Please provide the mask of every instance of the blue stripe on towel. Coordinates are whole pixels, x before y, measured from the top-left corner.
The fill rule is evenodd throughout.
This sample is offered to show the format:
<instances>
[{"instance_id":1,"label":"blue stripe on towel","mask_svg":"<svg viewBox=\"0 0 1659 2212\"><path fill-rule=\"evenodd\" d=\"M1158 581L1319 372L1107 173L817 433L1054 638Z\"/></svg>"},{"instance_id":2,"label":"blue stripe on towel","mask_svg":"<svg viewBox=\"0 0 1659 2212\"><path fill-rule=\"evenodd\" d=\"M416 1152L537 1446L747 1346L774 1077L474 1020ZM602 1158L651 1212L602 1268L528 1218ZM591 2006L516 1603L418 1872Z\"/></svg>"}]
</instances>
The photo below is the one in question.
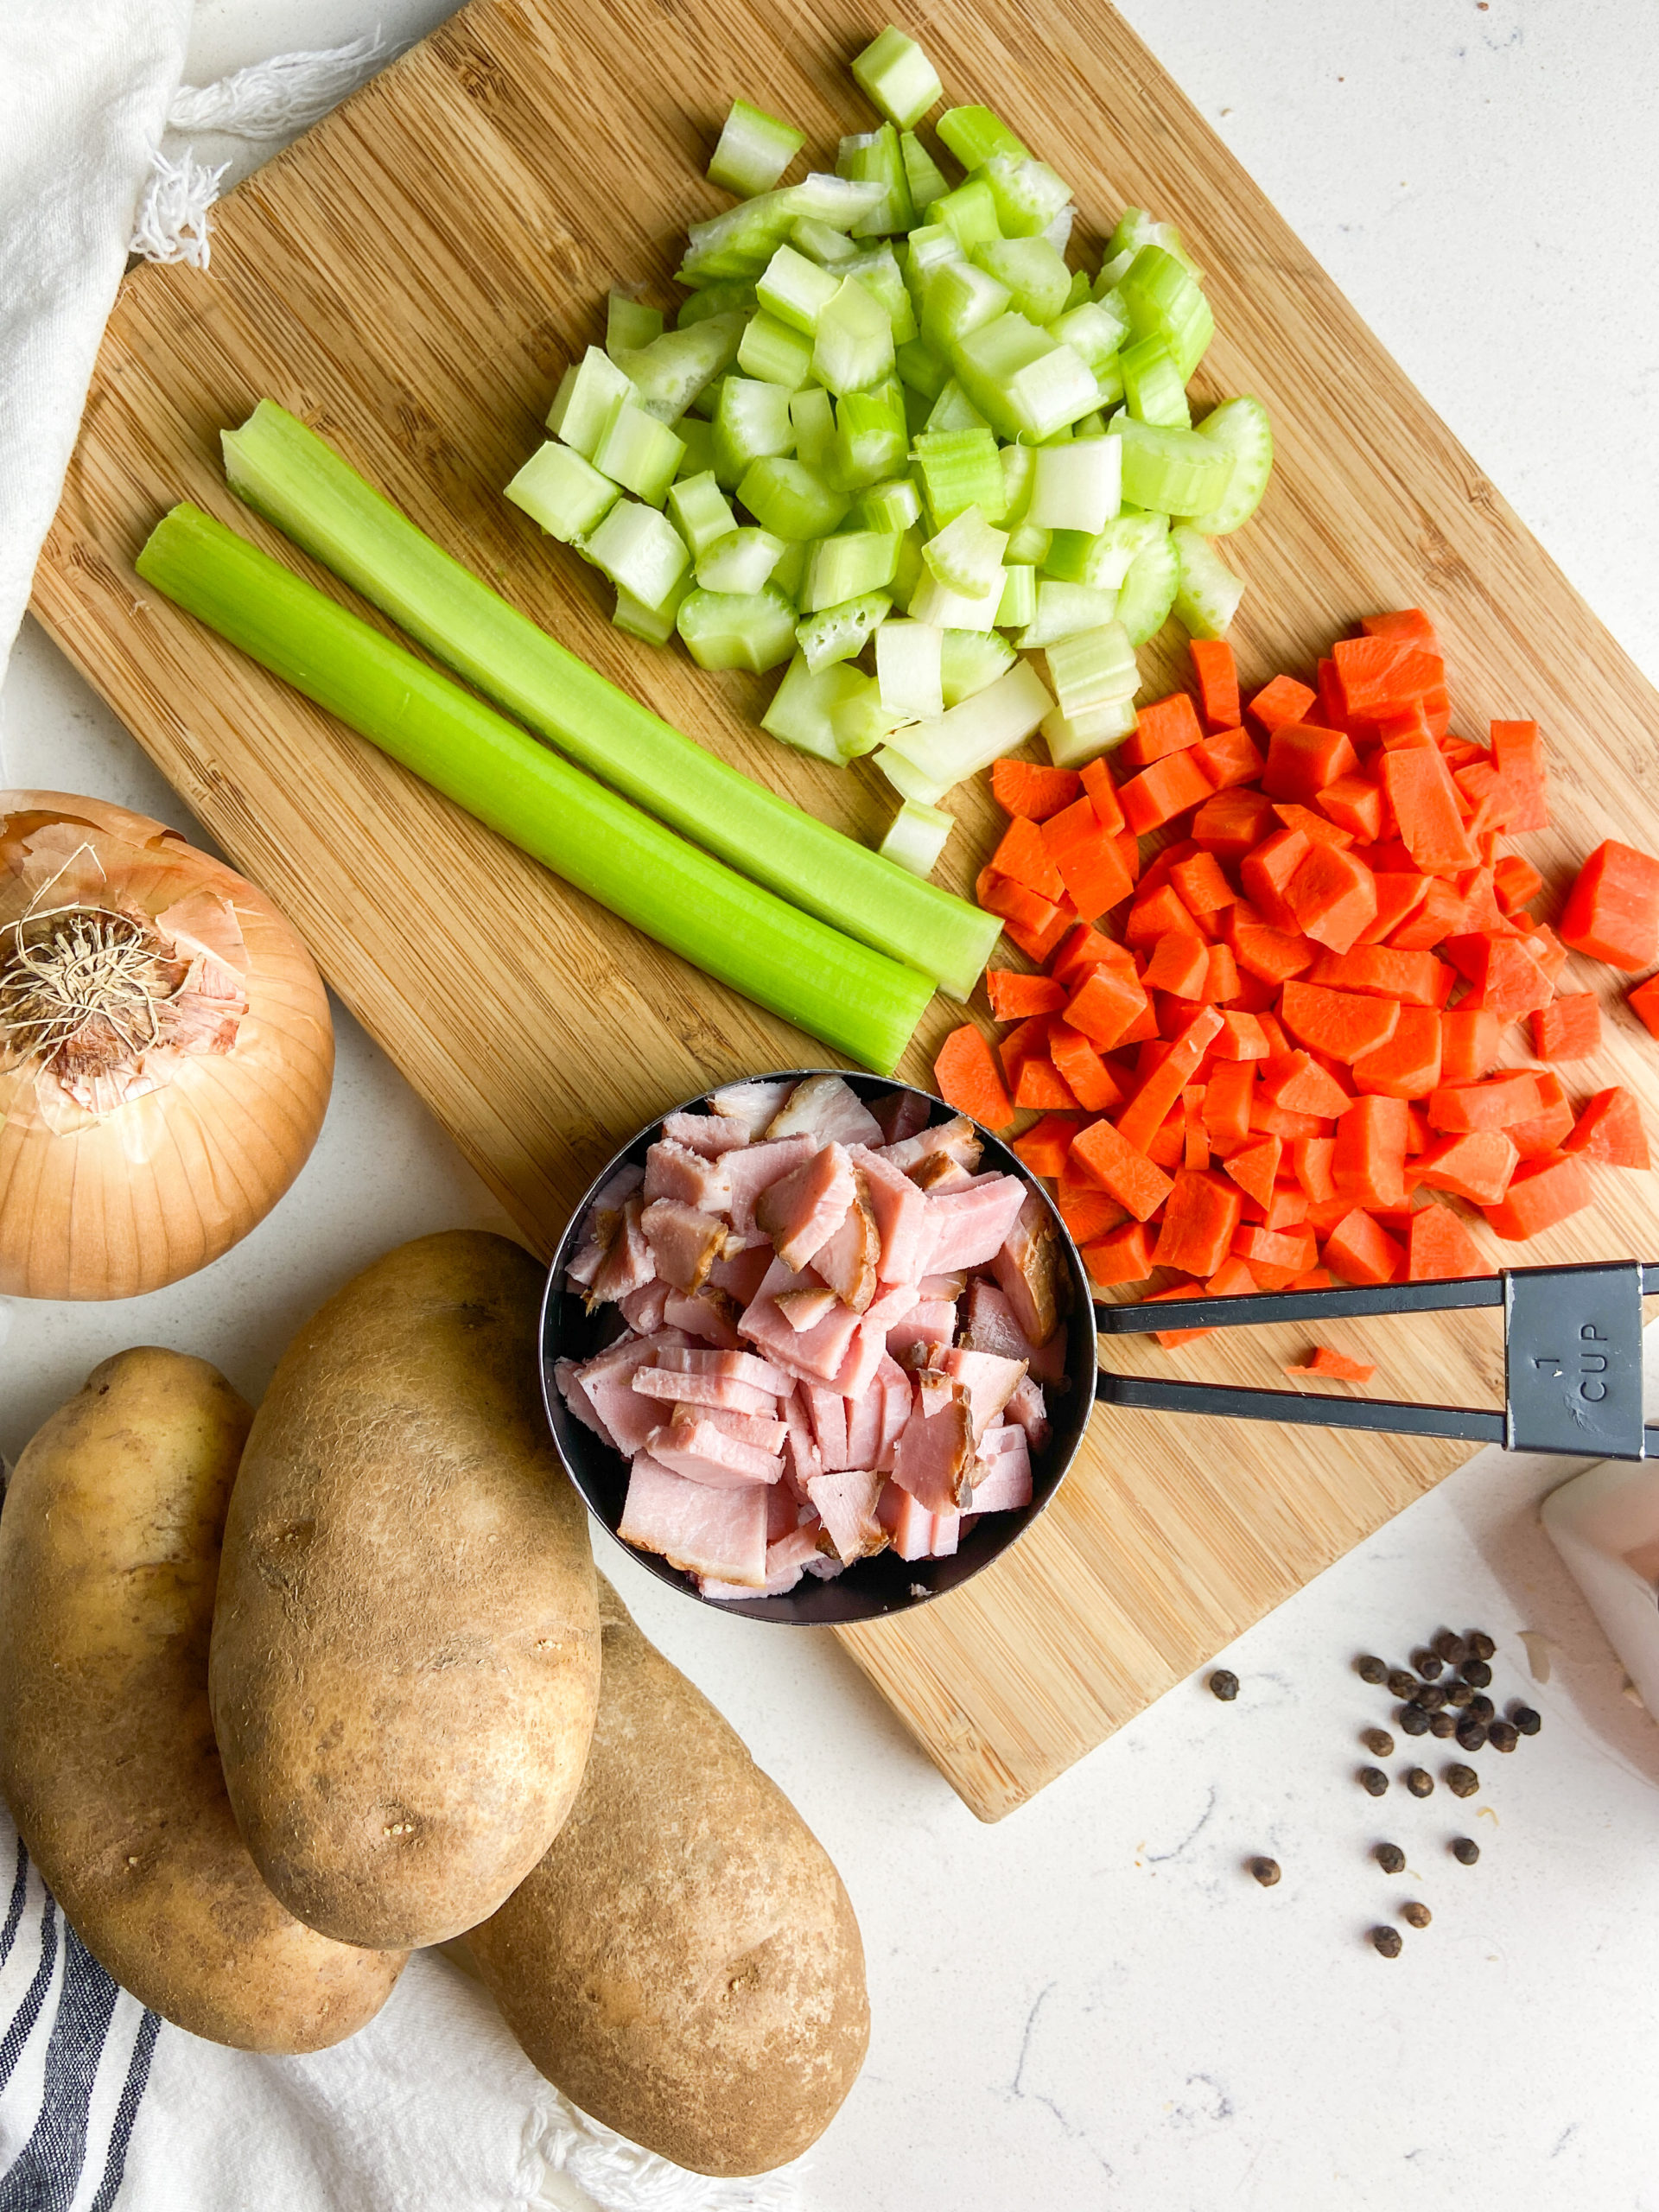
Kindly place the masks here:
<instances>
[{"instance_id":1,"label":"blue stripe on towel","mask_svg":"<svg viewBox=\"0 0 1659 2212\"><path fill-rule=\"evenodd\" d=\"M88 2118L96 2078L119 1993L117 1986L66 1921L64 1979L46 2053L43 2094L40 2113L29 2141L0 2185L0 2212L69 2212L79 2186L86 2157Z\"/></svg>"},{"instance_id":2,"label":"blue stripe on towel","mask_svg":"<svg viewBox=\"0 0 1659 2212\"><path fill-rule=\"evenodd\" d=\"M26 1847L20 1836L17 1840L17 1863L14 1885L3 1931L0 1931L0 1967L3 1967L12 1949L26 1898L28 1873L29 1862Z\"/></svg>"},{"instance_id":3,"label":"blue stripe on towel","mask_svg":"<svg viewBox=\"0 0 1659 2212\"><path fill-rule=\"evenodd\" d=\"M146 2008L142 2016L108 2145L104 2175L88 2212L110 2212L124 2178L126 2152L137 2112L146 2086L152 2056L161 2024L160 2016Z\"/></svg>"},{"instance_id":4,"label":"blue stripe on towel","mask_svg":"<svg viewBox=\"0 0 1659 2212\"><path fill-rule=\"evenodd\" d=\"M55 1966L57 1948L57 1918L55 1904L48 1893L44 1898L41 1918L41 1958L18 2011L0 2039L0 2090L3 2089L39 2018Z\"/></svg>"}]
</instances>

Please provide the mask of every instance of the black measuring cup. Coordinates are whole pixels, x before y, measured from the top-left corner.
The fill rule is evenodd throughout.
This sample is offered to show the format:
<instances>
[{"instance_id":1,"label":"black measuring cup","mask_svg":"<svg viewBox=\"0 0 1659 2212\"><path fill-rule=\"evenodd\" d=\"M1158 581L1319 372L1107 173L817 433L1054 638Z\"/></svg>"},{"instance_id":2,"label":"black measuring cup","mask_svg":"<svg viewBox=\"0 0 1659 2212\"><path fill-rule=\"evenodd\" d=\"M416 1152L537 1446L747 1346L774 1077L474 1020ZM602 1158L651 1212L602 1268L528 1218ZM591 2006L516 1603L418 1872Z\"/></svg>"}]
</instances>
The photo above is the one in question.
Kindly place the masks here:
<instances>
[{"instance_id":1,"label":"black measuring cup","mask_svg":"<svg viewBox=\"0 0 1659 2212\"><path fill-rule=\"evenodd\" d=\"M1642 1297L1659 1294L1659 1267L1631 1262L1524 1268L1467 1279L1183 1300L1173 1312L1167 1304L1096 1306L1080 1252L1042 1185L996 1135L977 1124L982 1170L1013 1175L1039 1198L1052 1219L1067 1287L1065 1389L1046 1389L1051 1436L1032 1459L1033 1495L1026 1507L985 1515L949 1558L903 1560L889 1549L824 1582L810 1577L783 1594L728 1601L703 1598L692 1578L656 1554L624 1546L657 1579L726 1612L792 1625L847 1625L903 1611L960 1586L1014 1545L1052 1500L1072 1463L1095 1405L1326 1427L1450 1438L1510 1449L1602 1459L1659 1457L1659 1428L1644 1427L1641 1361ZM1506 1403L1501 1411L1118 1375L1100 1367L1097 1338L1147 1333L1167 1327L1215 1327L1500 1307L1505 1321ZM543 1394L555 1445L569 1477L597 1519L616 1536L626 1497L629 1463L568 1411L553 1378L556 1361L588 1358L617 1334L616 1309L602 1306L591 1314L563 1281L594 1198L622 1166L639 1165L661 1133L661 1118L642 1129L611 1159L577 1205L552 1261L540 1321ZM939 1122L956 1111L927 1092L858 1072L798 1067L747 1079L779 1081L837 1072L864 1103L908 1089ZM702 1103L702 1091L669 1113Z\"/></svg>"}]
</instances>

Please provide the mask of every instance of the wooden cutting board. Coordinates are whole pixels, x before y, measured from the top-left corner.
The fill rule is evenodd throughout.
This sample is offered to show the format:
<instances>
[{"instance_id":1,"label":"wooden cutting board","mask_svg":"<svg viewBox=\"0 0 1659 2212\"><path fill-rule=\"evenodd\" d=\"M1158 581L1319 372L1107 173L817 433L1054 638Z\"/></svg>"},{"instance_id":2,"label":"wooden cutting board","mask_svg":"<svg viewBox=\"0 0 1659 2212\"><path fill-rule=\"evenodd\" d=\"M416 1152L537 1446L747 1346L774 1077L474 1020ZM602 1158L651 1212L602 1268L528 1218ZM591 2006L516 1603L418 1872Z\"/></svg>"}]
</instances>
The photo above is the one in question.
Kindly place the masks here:
<instances>
[{"instance_id":1,"label":"wooden cutting board","mask_svg":"<svg viewBox=\"0 0 1659 2212\"><path fill-rule=\"evenodd\" d=\"M700 175L734 91L798 120L825 166L838 134L871 123L845 65L886 18L840 0L477 1L232 195L217 213L211 274L145 266L126 281L101 354L80 444L37 581L36 611L236 861L286 906L337 989L434 1109L535 1245L550 1248L575 1197L610 1151L671 1100L752 1068L822 1058L822 1051L613 922L143 589L131 559L158 514L186 496L304 567L223 489L216 435L269 394L308 419L429 531L575 649L697 739L861 837L877 835L887 809L872 772L835 772L782 749L754 728L760 685L707 675L610 629L596 579L501 499L498 489L529 452L566 359L600 335L607 286L643 276L663 302L683 227L722 203ZM1459 728L1480 734L1491 715L1537 715L1555 761L1556 828L1528 846L1557 891L1573 860L1608 833L1658 848L1659 701L1242 171L1115 14L1082 0L1039 0L1013 15L937 0L914 19L955 100L988 99L1076 185L1088 265L1125 202L1175 219L1207 276L1219 334L1199 379L1207 396L1255 391L1273 412L1280 466L1264 509L1228 549L1250 585L1236 635L1248 682L1311 660L1363 611L1421 601L1432 607L1450 652ZM956 1596L844 1640L976 1814L1002 1815L1441 1476L1459 1447L1120 1414L1097 1422L1055 1505L1010 1557ZM1332 1328L1329 1340L1375 1353L1389 1394L1491 1403L1501 1381L1493 1317ZM1527 1249L1527 1260L1659 1254L1659 1190L1650 1174L1605 1173L1598 1208ZM1173 1355L1133 1341L1112 1347L1118 1364L1269 1384L1308 1338L1284 1329L1224 1334ZM1654 1052L1605 970L1567 984L1600 991L1610 1018L1607 1047L1573 1084L1649 1084ZM997 831L977 785L953 795L962 821L944 876L965 892ZM957 1011L936 1000L901 1072L921 1083ZM1148 656L1156 690L1179 680L1174 648Z\"/></svg>"}]
</instances>

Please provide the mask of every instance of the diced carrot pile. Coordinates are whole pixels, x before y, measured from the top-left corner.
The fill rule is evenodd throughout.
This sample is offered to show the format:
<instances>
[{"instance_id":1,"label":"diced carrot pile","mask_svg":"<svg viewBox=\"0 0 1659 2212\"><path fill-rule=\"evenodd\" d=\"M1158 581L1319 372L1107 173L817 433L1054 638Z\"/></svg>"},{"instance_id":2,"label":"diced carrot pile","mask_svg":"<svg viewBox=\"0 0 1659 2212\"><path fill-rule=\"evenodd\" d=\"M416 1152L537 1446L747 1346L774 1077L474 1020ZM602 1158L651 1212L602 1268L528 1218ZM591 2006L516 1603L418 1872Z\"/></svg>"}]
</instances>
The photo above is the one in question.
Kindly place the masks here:
<instances>
[{"instance_id":1,"label":"diced carrot pile","mask_svg":"<svg viewBox=\"0 0 1659 2212\"><path fill-rule=\"evenodd\" d=\"M1452 734L1444 659L1430 619L1412 609L1369 618L1319 663L1313 685L1282 673L1244 696L1226 643L1194 641L1193 689L1147 706L1117 753L1075 773L1017 760L997 763L992 789L1012 819L978 884L978 898L1040 974L994 968L987 977L993 1016L1014 1026L994 1052L976 1027L955 1032L935 1068L941 1096L1000 1130L1028 1108L1041 1116L1012 1141L1027 1166L1056 1184L1058 1205L1102 1287L1152 1282L1151 1298L1439 1278L1491 1271L1459 1205L1507 1243L1535 1236L1592 1203L1592 1165L1645 1168L1649 1150L1636 1097L1618 1087L1573 1103L1555 1071L1600 1051L1603 1013L1593 991L1556 988L1569 949L1629 972L1659 963L1659 860L1610 840L1586 858L1554 931L1529 912L1544 880L1502 837L1548 826L1548 767L1535 722L1495 721L1484 745ZM1630 1010L1659 1037L1659 975L1629 994ZM1305 1371L1359 1380L1338 1355L1320 1351ZM1529 1047L1541 1065L1499 1065ZM1205 1332L1160 1331L1167 1346Z\"/></svg>"}]
</instances>

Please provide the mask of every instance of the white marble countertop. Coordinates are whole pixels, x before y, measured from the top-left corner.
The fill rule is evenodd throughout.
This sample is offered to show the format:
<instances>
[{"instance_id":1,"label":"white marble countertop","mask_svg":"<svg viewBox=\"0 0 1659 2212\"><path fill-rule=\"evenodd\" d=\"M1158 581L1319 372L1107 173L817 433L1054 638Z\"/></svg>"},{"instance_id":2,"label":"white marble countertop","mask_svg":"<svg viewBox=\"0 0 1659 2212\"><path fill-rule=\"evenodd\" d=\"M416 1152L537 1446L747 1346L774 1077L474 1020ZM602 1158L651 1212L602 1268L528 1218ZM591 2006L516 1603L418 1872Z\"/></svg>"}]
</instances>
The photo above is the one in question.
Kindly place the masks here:
<instances>
[{"instance_id":1,"label":"white marble countertop","mask_svg":"<svg viewBox=\"0 0 1659 2212\"><path fill-rule=\"evenodd\" d=\"M1622 1674L1536 1522L1535 1502L1566 1470L1486 1456L1450 1478L1225 1654L1243 1687L1231 1707L1185 1685L1002 1825L977 1825L830 1638L761 1631L678 1600L607 1546L602 1558L651 1635L717 1700L825 1840L845 1874L866 1935L875 2025L867 2071L803 2177L812 2212L1006 2212L1027 2206L1202 2212L1659 2209L1659 1729L1621 1695ZM1659 137L1659 9L1637 0L1381 0L1312 12L1292 0L1128 0L1129 17L1647 672L1658 679ZM243 1246L194 1281L127 1306L0 1308L0 1448L10 1453L106 1352L152 1340L208 1356L256 1395L296 1322L352 1272L394 1243L437 1227L501 1224L493 1204L380 1052L342 1015L339 1080L323 1137L293 1192ZM1359 1728L1389 1709L1350 1671L1361 1647L1396 1662L1445 1623L1498 1637L1494 1696L1527 1692L1546 1726L1510 1759L1482 1755L1479 1796L1366 1799L1353 1783ZM35 630L25 629L4 688L4 781L96 792L192 827L130 739ZM442 0L202 0L192 76L375 26L412 34L446 12ZM1363 1942L1366 1927L1414 1895L1435 1915L1391 1964ZM1530 1683L1517 1630L1554 1640L1554 1678ZM1391 1881L1366 1856L1384 1835L1406 1847L1410 1872ZM1282 1862L1283 1882L1263 1892L1243 1869L1257 1851ZM1455 1865L1446 1844L1465 1832L1483 1847L1478 1867Z\"/></svg>"}]
</instances>

